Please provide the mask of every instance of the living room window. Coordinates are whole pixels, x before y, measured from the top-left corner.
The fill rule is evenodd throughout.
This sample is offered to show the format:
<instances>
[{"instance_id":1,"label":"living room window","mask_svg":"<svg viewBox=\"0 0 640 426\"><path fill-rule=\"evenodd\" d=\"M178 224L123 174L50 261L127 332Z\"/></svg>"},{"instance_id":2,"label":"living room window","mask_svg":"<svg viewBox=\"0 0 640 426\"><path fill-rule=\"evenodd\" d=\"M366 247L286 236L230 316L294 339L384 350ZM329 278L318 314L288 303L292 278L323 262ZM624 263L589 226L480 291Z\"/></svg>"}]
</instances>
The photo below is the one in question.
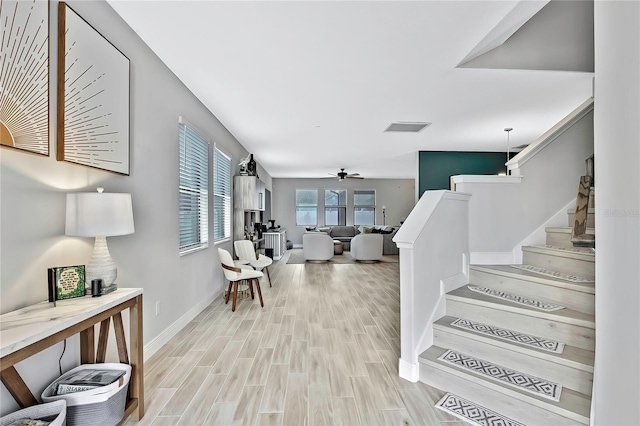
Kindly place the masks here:
<instances>
[{"instance_id":1,"label":"living room window","mask_svg":"<svg viewBox=\"0 0 640 426\"><path fill-rule=\"evenodd\" d=\"M375 190L354 190L354 226L367 225L375 225L375 211L376 195Z\"/></svg>"},{"instance_id":2,"label":"living room window","mask_svg":"<svg viewBox=\"0 0 640 426\"><path fill-rule=\"evenodd\" d=\"M231 238L231 193L232 189L231 180L231 158L214 146L213 191L213 210L214 242L226 240Z\"/></svg>"},{"instance_id":3,"label":"living room window","mask_svg":"<svg viewBox=\"0 0 640 426\"><path fill-rule=\"evenodd\" d=\"M346 202L347 194L346 190L340 189L325 189L325 225L329 226L342 225L346 225Z\"/></svg>"},{"instance_id":4,"label":"living room window","mask_svg":"<svg viewBox=\"0 0 640 426\"><path fill-rule=\"evenodd\" d=\"M179 123L179 250L182 255L208 246L208 189L209 143L203 135L188 124L180 116Z\"/></svg>"},{"instance_id":5,"label":"living room window","mask_svg":"<svg viewBox=\"0 0 640 426\"><path fill-rule=\"evenodd\" d=\"M301 226L317 226L317 218L318 191L314 189L312 190L296 190L296 225Z\"/></svg>"}]
</instances>

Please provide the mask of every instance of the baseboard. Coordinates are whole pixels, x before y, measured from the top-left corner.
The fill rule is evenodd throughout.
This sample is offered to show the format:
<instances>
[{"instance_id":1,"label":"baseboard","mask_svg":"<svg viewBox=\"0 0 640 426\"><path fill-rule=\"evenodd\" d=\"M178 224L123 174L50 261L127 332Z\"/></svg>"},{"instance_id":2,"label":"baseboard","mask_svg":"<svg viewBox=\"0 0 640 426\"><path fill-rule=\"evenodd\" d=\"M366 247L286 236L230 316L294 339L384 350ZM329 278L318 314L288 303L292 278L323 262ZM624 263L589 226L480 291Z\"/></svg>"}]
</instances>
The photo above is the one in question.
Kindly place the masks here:
<instances>
[{"instance_id":1,"label":"baseboard","mask_svg":"<svg viewBox=\"0 0 640 426\"><path fill-rule=\"evenodd\" d=\"M476 265L486 265L507 264L511 264L515 263L514 254L512 251L507 252L470 252L470 263Z\"/></svg>"},{"instance_id":2,"label":"baseboard","mask_svg":"<svg viewBox=\"0 0 640 426\"><path fill-rule=\"evenodd\" d=\"M469 283L468 276L464 273L460 273L453 276L440 280L441 292L441 296L447 293L463 286Z\"/></svg>"},{"instance_id":3,"label":"baseboard","mask_svg":"<svg viewBox=\"0 0 640 426\"><path fill-rule=\"evenodd\" d=\"M205 298L182 316L152 340L144 346L144 361L146 361L159 350L180 331L219 296L223 293L224 289L222 289Z\"/></svg>"},{"instance_id":4,"label":"baseboard","mask_svg":"<svg viewBox=\"0 0 640 426\"><path fill-rule=\"evenodd\" d=\"M413 364L403 360L400 357L399 362L399 375L400 377L413 383L416 383L419 379L419 363Z\"/></svg>"}]
</instances>

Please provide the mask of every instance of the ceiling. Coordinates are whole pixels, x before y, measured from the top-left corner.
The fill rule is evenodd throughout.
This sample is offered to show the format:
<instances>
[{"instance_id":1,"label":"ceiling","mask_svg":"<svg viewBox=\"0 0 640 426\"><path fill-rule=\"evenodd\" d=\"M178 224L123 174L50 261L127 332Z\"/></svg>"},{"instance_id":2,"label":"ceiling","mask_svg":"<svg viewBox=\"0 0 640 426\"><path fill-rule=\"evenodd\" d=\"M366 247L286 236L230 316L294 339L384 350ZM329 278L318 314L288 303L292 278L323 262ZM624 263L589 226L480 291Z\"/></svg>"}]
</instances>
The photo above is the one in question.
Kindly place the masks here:
<instances>
[{"instance_id":1,"label":"ceiling","mask_svg":"<svg viewBox=\"0 0 640 426\"><path fill-rule=\"evenodd\" d=\"M542 53L556 53L556 57L566 58L574 40L559 29L592 27L593 22L581 22L574 12L566 13L573 25L542 23L536 33L533 21L555 2L539 1L257 1L138 1L108 0L114 9L274 178L325 177L344 167L348 173L358 172L366 178L415 178L417 150L506 151L505 127L512 127L511 147L531 143L592 95L592 73L580 66L550 64ZM431 122L430 126L417 133L383 132L392 121ZM505 65L505 58L519 56L528 58L527 65ZM483 60L481 54L498 56ZM545 34L538 42L535 34ZM564 43L564 53L556 48Z\"/></svg>"}]
</instances>

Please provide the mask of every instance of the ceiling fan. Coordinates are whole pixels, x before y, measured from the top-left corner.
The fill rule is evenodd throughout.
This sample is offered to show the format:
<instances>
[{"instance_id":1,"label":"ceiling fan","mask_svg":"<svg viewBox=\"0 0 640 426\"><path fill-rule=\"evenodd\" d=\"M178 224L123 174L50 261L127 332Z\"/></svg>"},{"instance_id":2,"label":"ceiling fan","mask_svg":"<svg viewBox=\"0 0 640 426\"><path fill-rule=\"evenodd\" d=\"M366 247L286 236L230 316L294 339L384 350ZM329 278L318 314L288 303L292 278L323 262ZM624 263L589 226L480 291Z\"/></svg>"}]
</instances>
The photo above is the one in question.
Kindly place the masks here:
<instances>
[{"instance_id":1,"label":"ceiling fan","mask_svg":"<svg viewBox=\"0 0 640 426\"><path fill-rule=\"evenodd\" d=\"M346 169L342 168L341 167L341 171L336 174L331 174L330 172L331 177L323 178L326 179L336 178L340 181L347 179L347 178L352 179L364 179L364 177L362 177L357 173L348 173L344 171Z\"/></svg>"}]
</instances>

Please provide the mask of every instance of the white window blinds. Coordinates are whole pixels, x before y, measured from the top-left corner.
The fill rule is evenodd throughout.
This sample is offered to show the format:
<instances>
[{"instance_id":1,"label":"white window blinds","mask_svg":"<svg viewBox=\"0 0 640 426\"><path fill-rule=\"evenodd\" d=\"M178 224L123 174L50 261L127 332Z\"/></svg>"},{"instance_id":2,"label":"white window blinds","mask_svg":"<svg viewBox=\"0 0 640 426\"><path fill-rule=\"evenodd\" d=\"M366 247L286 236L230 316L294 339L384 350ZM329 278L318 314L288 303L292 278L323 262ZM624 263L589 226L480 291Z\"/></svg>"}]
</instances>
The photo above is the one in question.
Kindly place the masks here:
<instances>
[{"instance_id":1,"label":"white window blinds","mask_svg":"<svg viewBox=\"0 0 640 426\"><path fill-rule=\"evenodd\" d=\"M191 251L208 246L208 153L208 141L194 129L190 127L180 118L179 131L179 242L180 253L184 254Z\"/></svg>"},{"instance_id":2,"label":"white window blinds","mask_svg":"<svg viewBox=\"0 0 640 426\"><path fill-rule=\"evenodd\" d=\"M214 166L213 172L214 174L213 185L214 233L214 242L231 238L231 192L232 188L231 179L231 158L225 154L216 147L214 150Z\"/></svg>"}]
</instances>

